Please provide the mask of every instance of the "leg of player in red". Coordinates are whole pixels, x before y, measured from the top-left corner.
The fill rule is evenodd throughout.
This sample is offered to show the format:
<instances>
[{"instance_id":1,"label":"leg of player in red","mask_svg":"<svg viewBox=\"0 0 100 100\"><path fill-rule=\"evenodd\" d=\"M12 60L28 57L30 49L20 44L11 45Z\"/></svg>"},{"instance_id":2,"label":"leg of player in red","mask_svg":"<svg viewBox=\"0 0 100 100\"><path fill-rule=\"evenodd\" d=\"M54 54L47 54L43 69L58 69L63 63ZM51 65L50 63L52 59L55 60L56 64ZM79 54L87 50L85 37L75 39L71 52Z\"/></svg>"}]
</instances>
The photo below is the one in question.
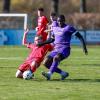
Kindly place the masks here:
<instances>
[{"instance_id":1,"label":"leg of player in red","mask_svg":"<svg viewBox=\"0 0 100 100\"><path fill-rule=\"evenodd\" d=\"M27 71L25 70L30 70L33 74L39 66L40 64L35 61L31 62L30 63L26 61L27 62L25 62L21 65L19 67L16 73L16 77L19 78L23 78L23 72Z\"/></svg>"},{"instance_id":2,"label":"leg of player in red","mask_svg":"<svg viewBox=\"0 0 100 100\"><path fill-rule=\"evenodd\" d=\"M16 77L19 78L23 78L23 72L30 69L30 64L28 62L24 62L24 63L20 65L16 73Z\"/></svg>"}]
</instances>

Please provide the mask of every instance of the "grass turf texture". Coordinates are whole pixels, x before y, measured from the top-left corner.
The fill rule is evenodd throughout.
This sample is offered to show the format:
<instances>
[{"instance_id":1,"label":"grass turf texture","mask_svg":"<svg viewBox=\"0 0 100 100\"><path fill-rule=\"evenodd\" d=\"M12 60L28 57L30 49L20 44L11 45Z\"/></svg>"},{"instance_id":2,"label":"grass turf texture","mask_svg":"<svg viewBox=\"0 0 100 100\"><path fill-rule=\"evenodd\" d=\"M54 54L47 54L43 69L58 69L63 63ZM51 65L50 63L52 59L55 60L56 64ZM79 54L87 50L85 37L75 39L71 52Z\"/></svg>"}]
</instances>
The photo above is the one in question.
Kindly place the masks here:
<instances>
[{"instance_id":1,"label":"grass turf texture","mask_svg":"<svg viewBox=\"0 0 100 100\"><path fill-rule=\"evenodd\" d=\"M35 79L31 80L24 80L15 78L15 74L18 67L24 61L28 54L28 49L24 47L2 46L4 47L0 47L0 100L100 100L100 46L88 47L89 53L86 57L82 52L82 48L78 47L72 47L72 49L71 56L67 59L60 63L60 68L61 68L66 71L68 71L70 76L65 80L64 81L60 81L60 75L59 75L55 73L52 77L51 81L46 81L43 76L42 78L41 71L47 71L42 64L35 74Z\"/></svg>"}]
</instances>

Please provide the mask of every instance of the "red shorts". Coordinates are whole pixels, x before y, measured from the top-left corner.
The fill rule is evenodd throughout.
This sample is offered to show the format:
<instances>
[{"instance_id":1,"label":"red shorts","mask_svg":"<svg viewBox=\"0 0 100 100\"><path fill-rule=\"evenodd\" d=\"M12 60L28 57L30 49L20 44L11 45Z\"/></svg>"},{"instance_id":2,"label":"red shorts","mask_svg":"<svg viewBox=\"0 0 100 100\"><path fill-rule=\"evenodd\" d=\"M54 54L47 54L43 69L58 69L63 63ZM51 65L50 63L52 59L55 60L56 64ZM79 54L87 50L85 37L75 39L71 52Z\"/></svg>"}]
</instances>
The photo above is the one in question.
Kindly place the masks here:
<instances>
[{"instance_id":1,"label":"red shorts","mask_svg":"<svg viewBox=\"0 0 100 100\"><path fill-rule=\"evenodd\" d=\"M18 69L22 72L27 71L25 70L30 70L31 68L31 64L34 60L35 61L40 65L40 64L43 60L44 59L36 58L30 61L27 61L27 60L22 64L20 65Z\"/></svg>"}]
</instances>

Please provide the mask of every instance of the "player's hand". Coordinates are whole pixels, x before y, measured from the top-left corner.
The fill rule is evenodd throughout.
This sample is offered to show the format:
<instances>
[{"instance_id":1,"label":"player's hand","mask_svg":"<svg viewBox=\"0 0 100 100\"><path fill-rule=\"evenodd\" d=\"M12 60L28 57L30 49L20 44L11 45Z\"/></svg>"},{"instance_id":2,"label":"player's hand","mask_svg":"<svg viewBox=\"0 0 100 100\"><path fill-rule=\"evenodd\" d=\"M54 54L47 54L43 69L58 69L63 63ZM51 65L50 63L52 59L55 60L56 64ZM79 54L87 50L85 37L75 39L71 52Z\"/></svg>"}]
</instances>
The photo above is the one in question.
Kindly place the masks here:
<instances>
[{"instance_id":1,"label":"player's hand","mask_svg":"<svg viewBox=\"0 0 100 100\"><path fill-rule=\"evenodd\" d=\"M43 31L47 33L53 31L50 29L48 30Z\"/></svg>"},{"instance_id":2,"label":"player's hand","mask_svg":"<svg viewBox=\"0 0 100 100\"><path fill-rule=\"evenodd\" d=\"M88 52L86 48L84 51L86 56L87 54L88 56Z\"/></svg>"}]
</instances>

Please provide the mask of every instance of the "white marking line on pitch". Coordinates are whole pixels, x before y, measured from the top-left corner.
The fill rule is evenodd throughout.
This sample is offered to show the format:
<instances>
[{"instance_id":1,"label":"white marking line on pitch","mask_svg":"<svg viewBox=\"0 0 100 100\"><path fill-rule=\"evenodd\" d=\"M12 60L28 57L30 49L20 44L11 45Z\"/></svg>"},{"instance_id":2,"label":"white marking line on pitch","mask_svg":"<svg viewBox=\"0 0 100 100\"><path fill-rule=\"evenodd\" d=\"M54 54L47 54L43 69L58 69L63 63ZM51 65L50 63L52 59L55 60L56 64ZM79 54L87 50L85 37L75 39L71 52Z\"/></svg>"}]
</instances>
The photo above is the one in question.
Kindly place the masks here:
<instances>
[{"instance_id":1,"label":"white marking line on pitch","mask_svg":"<svg viewBox=\"0 0 100 100\"><path fill-rule=\"evenodd\" d=\"M0 57L0 60L23 60L25 58L21 57Z\"/></svg>"},{"instance_id":2,"label":"white marking line on pitch","mask_svg":"<svg viewBox=\"0 0 100 100\"><path fill-rule=\"evenodd\" d=\"M100 57L92 57L94 58L90 57L86 56L88 57L71 57L69 58L76 59L92 59L90 58L95 59L100 59Z\"/></svg>"},{"instance_id":3,"label":"white marking line on pitch","mask_svg":"<svg viewBox=\"0 0 100 100\"><path fill-rule=\"evenodd\" d=\"M19 48L15 47L13 48L9 48L9 49L13 50L14 49L20 50L23 49L21 50L26 49L28 48ZM2 48L2 49L7 50L8 48L4 47L6 48Z\"/></svg>"},{"instance_id":4,"label":"white marking line on pitch","mask_svg":"<svg viewBox=\"0 0 100 100\"><path fill-rule=\"evenodd\" d=\"M91 59L92 58L80 57L70 57L70 61L81 61L79 60L86 61L100 61L100 57L95 57ZM22 57L0 57L0 60L24 60L26 58Z\"/></svg>"},{"instance_id":5,"label":"white marking line on pitch","mask_svg":"<svg viewBox=\"0 0 100 100\"><path fill-rule=\"evenodd\" d=\"M100 62L100 59L70 59L70 61L96 61Z\"/></svg>"},{"instance_id":6,"label":"white marking line on pitch","mask_svg":"<svg viewBox=\"0 0 100 100\"><path fill-rule=\"evenodd\" d=\"M71 48L71 51L82 51L82 49L80 48ZM89 51L94 51L98 50L99 52L100 49L99 48L95 50L94 48L89 48L88 52Z\"/></svg>"},{"instance_id":7,"label":"white marking line on pitch","mask_svg":"<svg viewBox=\"0 0 100 100\"><path fill-rule=\"evenodd\" d=\"M100 61L100 57L90 57L92 58L88 57L70 57L70 60L73 61L81 61L79 60L86 61Z\"/></svg>"}]
</instances>

